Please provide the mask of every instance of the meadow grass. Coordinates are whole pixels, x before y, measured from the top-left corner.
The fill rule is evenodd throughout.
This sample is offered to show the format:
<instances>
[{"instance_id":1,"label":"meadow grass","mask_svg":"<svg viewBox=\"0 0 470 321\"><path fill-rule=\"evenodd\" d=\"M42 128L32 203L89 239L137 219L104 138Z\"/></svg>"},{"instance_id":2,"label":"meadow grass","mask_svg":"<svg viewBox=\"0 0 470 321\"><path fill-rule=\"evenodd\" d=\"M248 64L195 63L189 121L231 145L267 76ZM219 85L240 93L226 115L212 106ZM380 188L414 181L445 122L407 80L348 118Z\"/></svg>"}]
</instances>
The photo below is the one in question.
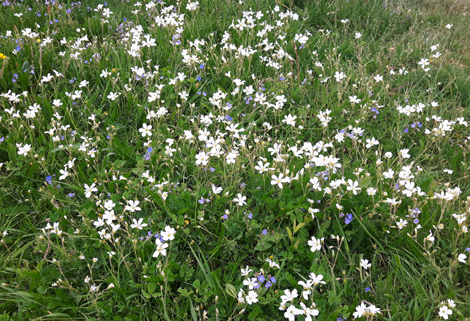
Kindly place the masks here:
<instances>
[{"instance_id":1,"label":"meadow grass","mask_svg":"<svg viewBox=\"0 0 470 321\"><path fill-rule=\"evenodd\" d=\"M317 0L81 1L4 1L0 8L0 320L417 320L470 320L470 239L467 226L470 209L469 163L470 71L470 5L464 0Z\"/></svg>"}]
</instances>

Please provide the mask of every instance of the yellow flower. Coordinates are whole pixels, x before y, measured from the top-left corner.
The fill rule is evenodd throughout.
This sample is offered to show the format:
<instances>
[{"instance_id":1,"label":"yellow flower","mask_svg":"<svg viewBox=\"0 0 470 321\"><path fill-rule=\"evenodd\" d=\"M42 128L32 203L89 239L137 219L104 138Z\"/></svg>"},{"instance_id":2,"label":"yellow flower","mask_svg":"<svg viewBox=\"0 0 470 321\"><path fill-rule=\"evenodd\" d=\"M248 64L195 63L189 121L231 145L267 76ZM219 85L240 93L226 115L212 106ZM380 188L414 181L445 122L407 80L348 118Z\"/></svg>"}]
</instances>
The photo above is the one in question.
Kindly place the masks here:
<instances>
[{"instance_id":1,"label":"yellow flower","mask_svg":"<svg viewBox=\"0 0 470 321\"><path fill-rule=\"evenodd\" d=\"M41 39L37 39L37 43L40 43L41 41Z\"/></svg>"},{"instance_id":2,"label":"yellow flower","mask_svg":"<svg viewBox=\"0 0 470 321\"><path fill-rule=\"evenodd\" d=\"M2 53L0 53L0 59L6 59L6 56Z\"/></svg>"}]
</instances>

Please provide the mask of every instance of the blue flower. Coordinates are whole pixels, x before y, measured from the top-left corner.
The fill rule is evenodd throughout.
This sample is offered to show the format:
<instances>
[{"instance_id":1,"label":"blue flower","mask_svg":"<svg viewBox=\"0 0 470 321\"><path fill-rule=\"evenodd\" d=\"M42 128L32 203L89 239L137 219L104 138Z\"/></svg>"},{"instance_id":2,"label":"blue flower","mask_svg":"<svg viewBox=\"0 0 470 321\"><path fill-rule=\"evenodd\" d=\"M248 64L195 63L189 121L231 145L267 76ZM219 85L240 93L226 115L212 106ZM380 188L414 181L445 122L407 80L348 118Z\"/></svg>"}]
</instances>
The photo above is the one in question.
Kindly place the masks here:
<instances>
[{"instance_id":1,"label":"blue flower","mask_svg":"<svg viewBox=\"0 0 470 321\"><path fill-rule=\"evenodd\" d=\"M248 216L249 219L252 219L253 216L252 213L249 213Z\"/></svg>"},{"instance_id":2,"label":"blue flower","mask_svg":"<svg viewBox=\"0 0 470 321\"><path fill-rule=\"evenodd\" d=\"M204 204L204 199L202 196L201 198L198 202L201 204Z\"/></svg>"},{"instance_id":3,"label":"blue flower","mask_svg":"<svg viewBox=\"0 0 470 321\"><path fill-rule=\"evenodd\" d=\"M370 287L366 287L365 290L366 293L370 291Z\"/></svg>"},{"instance_id":4,"label":"blue flower","mask_svg":"<svg viewBox=\"0 0 470 321\"><path fill-rule=\"evenodd\" d=\"M266 288L270 288L272 285L272 283L268 281L269 282L266 282L265 286Z\"/></svg>"},{"instance_id":5,"label":"blue flower","mask_svg":"<svg viewBox=\"0 0 470 321\"><path fill-rule=\"evenodd\" d=\"M196 79L199 81L201 81L201 77L199 75Z\"/></svg>"},{"instance_id":6,"label":"blue flower","mask_svg":"<svg viewBox=\"0 0 470 321\"><path fill-rule=\"evenodd\" d=\"M204 64L202 64L198 67L200 67L200 69L204 69Z\"/></svg>"},{"instance_id":7,"label":"blue flower","mask_svg":"<svg viewBox=\"0 0 470 321\"><path fill-rule=\"evenodd\" d=\"M257 280L262 283L266 280L265 279L264 275L259 275L257 279L259 279Z\"/></svg>"},{"instance_id":8,"label":"blue flower","mask_svg":"<svg viewBox=\"0 0 470 321\"><path fill-rule=\"evenodd\" d=\"M276 283L277 281L275 277L271 277L270 280L272 283Z\"/></svg>"},{"instance_id":9,"label":"blue flower","mask_svg":"<svg viewBox=\"0 0 470 321\"><path fill-rule=\"evenodd\" d=\"M353 215L351 214L347 214L345 219L345 223L346 225L350 223L351 223L352 219L353 219Z\"/></svg>"},{"instance_id":10,"label":"blue flower","mask_svg":"<svg viewBox=\"0 0 470 321\"><path fill-rule=\"evenodd\" d=\"M263 235L267 235L268 232L267 229L264 229L262 232Z\"/></svg>"}]
</instances>

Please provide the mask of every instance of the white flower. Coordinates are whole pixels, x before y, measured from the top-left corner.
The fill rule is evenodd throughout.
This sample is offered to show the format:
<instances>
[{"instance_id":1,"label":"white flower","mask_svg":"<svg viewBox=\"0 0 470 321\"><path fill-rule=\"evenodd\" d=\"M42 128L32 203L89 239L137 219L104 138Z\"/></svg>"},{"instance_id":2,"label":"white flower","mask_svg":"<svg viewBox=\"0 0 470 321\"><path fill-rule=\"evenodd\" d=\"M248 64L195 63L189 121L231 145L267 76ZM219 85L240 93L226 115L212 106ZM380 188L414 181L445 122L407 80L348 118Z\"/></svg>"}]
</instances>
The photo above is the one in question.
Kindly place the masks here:
<instances>
[{"instance_id":1,"label":"white flower","mask_svg":"<svg viewBox=\"0 0 470 321\"><path fill-rule=\"evenodd\" d=\"M452 28L453 24L447 24L445 27L445 28L450 29ZM445 319L447 319L446 317Z\"/></svg>"},{"instance_id":2,"label":"white flower","mask_svg":"<svg viewBox=\"0 0 470 321\"><path fill-rule=\"evenodd\" d=\"M265 261L269 263L269 267L272 268L280 268L280 266L275 262L268 258L269 259L265 259L267 260Z\"/></svg>"},{"instance_id":3,"label":"white flower","mask_svg":"<svg viewBox=\"0 0 470 321\"><path fill-rule=\"evenodd\" d=\"M248 204L244 201L247 199L246 196L241 195L243 194L238 193L236 198L233 199L234 202L239 203L236 205L241 206L246 205Z\"/></svg>"},{"instance_id":4,"label":"white flower","mask_svg":"<svg viewBox=\"0 0 470 321\"><path fill-rule=\"evenodd\" d=\"M133 219L133 223L135 224L131 224L131 228L136 228L140 230L144 227L148 226L149 225L145 223L141 223L143 222L143 218L141 218L137 221L136 219Z\"/></svg>"},{"instance_id":5,"label":"white flower","mask_svg":"<svg viewBox=\"0 0 470 321\"><path fill-rule=\"evenodd\" d=\"M252 290L255 286L256 284L257 286L257 278L252 278L250 279L245 279L243 282L243 284L249 288L249 290Z\"/></svg>"},{"instance_id":6,"label":"white flower","mask_svg":"<svg viewBox=\"0 0 470 321\"><path fill-rule=\"evenodd\" d=\"M395 222L397 223L397 227L401 230L402 229L406 226L408 222L406 220L400 219L400 221Z\"/></svg>"},{"instance_id":7,"label":"white flower","mask_svg":"<svg viewBox=\"0 0 470 321\"><path fill-rule=\"evenodd\" d=\"M366 311L367 307L365 305L362 301L360 305L356 307L356 312L353 313L353 316L355 319L363 316Z\"/></svg>"},{"instance_id":8,"label":"white flower","mask_svg":"<svg viewBox=\"0 0 470 321\"><path fill-rule=\"evenodd\" d=\"M19 145L19 146L17 145L19 149L18 150L18 154L21 155L26 156L29 151L31 150L31 146L30 144L26 144L23 146Z\"/></svg>"},{"instance_id":9,"label":"white flower","mask_svg":"<svg viewBox=\"0 0 470 321\"><path fill-rule=\"evenodd\" d=\"M241 275L244 276L248 276L248 274L254 270L250 269L249 270L249 266L246 266L246 269L243 269L242 267L241 271Z\"/></svg>"},{"instance_id":10,"label":"white flower","mask_svg":"<svg viewBox=\"0 0 470 321\"><path fill-rule=\"evenodd\" d=\"M444 319L446 320L450 317L449 316L453 314L453 311L446 306L448 305L443 305L439 310L439 311L438 315Z\"/></svg>"},{"instance_id":11,"label":"white flower","mask_svg":"<svg viewBox=\"0 0 470 321\"><path fill-rule=\"evenodd\" d=\"M405 159L409 158L411 157L408 152L409 152L409 149L403 149L399 151L399 155L400 155Z\"/></svg>"},{"instance_id":12,"label":"white flower","mask_svg":"<svg viewBox=\"0 0 470 321\"><path fill-rule=\"evenodd\" d=\"M65 169L64 170L60 170L61 175L62 174L59 178L59 180L63 180L67 177L69 176L69 172Z\"/></svg>"},{"instance_id":13,"label":"white flower","mask_svg":"<svg viewBox=\"0 0 470 321\"><path fill-rule=\"evenodd\" d=\"M268 165L269 167L270 163L265 163L264 165L262 161L258 161L258 165L254 167L255 169L255 170L259 171L260 174L264 174L263 173L268 171L269 170Z\"/></svg>"},{"instance_id":14,"label":"white flower","mask_svg":"<svg viewBox=\"0 0 470 321\"><path fill-rule=\"evenodd\" d=\"M310 273L310 275L309 276L312 281L313 285L315 286L319 284L326 284L326 282L321 279L323 279L323 275L319 274L319 275L314 274L316 273Z\"/></svg>"},{"instance_id":15,"label":"white flower","mask_svg":"<svg viewBox=\"0 0 470 321\"><path fill-rule=\"evenodd\" d=\"M458 259L458 261L462 263L466 263L467 255L463 254L459 254Z\"/></svg>"},{"instance_id":16,"label":"white flower","mask_svg":"<svg viewBox=\"0 0 470 321\"><path fill-rule=\"evenodd\" d=\"M159 240L161 239L156 239L156 243L157 247L155 252L153 253L153 257L158 258L159 255L166 256L167 252L166 249L168 246L168 244L167 243L163 243Z\"/></svg>"},{"instance_id":17,"label":"white flower","mask_svg":"<svg viewBox=\"0 0 470 321\"><path fill-rule=\"evenodd\" d=\"M242 289L240 289L240 291L238 293L238 300L239 304L241 304L245 302L245 300L243 296L244 293Z\"/></svg>"},{"instance_id":18,"label":"white flower","mask_svg":"<svg viewBox=\"0 0 470 321\"><path fill-rule=\"evenodd\" d=\"M447 305L451 308L455 308L456 306L455 302L453 301L455 300L448 299L447 301Z\"/></svg>"},{"instance_id":19,"label":"white flower","mask_svg":"<svg viewBox=\"0 0 470 321\"><path fill-rule=\"evenodd\" d=\"M166 226L164 231L161 231L161 235L164 240L165 241L169 241L174 240L176 232L177 231L173 228L169 226Z\"/></svg>"},{"instance_id":20,"label":"white flower","mask_svg":"<svg viewBox=\"0 0 470 321\"><path fill-rule=\"evenodd\" d=\"M257 303L258 301L258 294L254 291L249 291L249 292L245 299L246 299L246 301L250 306L253 303Z\"/></svg>"},{"instance_id":21,"label":"white flower","mask_svg":"<svg viewBox=\"0 0 470 321\"><path fill-rule=\"evenodd\" d=\"M273 174L272 176L271 185L278 185L278 187L282 189L283 187L282 183L288 183L290 182L290 178L288 177L284 177L283 179L283 174L281 173L277 176Z\"/></svg>"},{"instance_id":22,"label":"white flower","mask_svg":"<svg viewBox=\"0 0 470 321\"><path fill-rule=\"evenodd\" d=\"M148 125L148 126L144 123L142 128L139 129L139 132L141 132L143 137L150 136L151 136L151 133L152 125Z\"/></svg>"},{"instance_id":23,"label":"white flower","mask_svg":"<svg viewBox=\"0 0 470 321\"><path fill-rule=\"evenodd\" d=\"M112 200L107 200L106 202L105 200L104 206L108 211L112 210L116 205Z\"/></svg>"},{"instance_id":24,"label":"white flower","mask_svg":"<svg viewBox=\"0 0 470 321\"><path fill-rule=\"evenodd\" d=\"M304 311L297 308L293 305L291 305L284 314L284 317L288 319L290 321L294 321L296 315L300 315L303 314Z\"/></svg>"},{"instance_id":25,"label":"white flower","mask_svg":"<svg viewBox=\"0 0 470 321\"><path fill-rule=\"evenodd\" d=\"M291 291L287 289L284 290L284 295L280 297L283 302L287 302L292 301L296 298L298 297L298 291L295 289Z\"/></svg>"},{"instance_id":26,"label":"white flower","mask_svg":"<svg viewBox=\"0 0 470 321\"><path fill-rule=\"evenodd\" d=\"M308 241L308 245L311 247L311 251L314 252L321 249L321 239L316 239L313 235L311 239L311 240Z\"/></svg>"},{"instance_id":27,"label":"white flower","mask_svg":"<svg viewBox=\"0 0 470 321\"><path fill-rule=\"evenodd\" d=\"M113 101L120 96L116 93L110 92L110 94L106 97L109 99Z\"/></svg>"},{"instance_id":28,"label":"white flower","mask_svg":"<svg viewBox=\"0 0 470 321\"><path fill-rule=\"evenodd\" d=\"M430 234L423 240L427 241L425 240L432 242L430 243L434 243L435 239L436 238L432 235L432 231L430 231Z\"/></svg>"},{"instance_id":29,"label":"white flower","mask_svg":"<svg viewBox=\"0 0 470 321\"><path fill-rule=\"evenodd\" d=\"M302 301L300 304L302 308L303 314L306 316L305 321L310 321L313 319L310 317L314 316L318 316L319 314L319 310L315 309L315 304L313 304L310 308L306 306Z\"/></svg>"},{"instance_id":30,"label":"white flower","mask_svg":"<svg viewBox=\"0 0 470 321\"><path fill-rule=\"evenodd\" d=\"M388 179L392 179L395 172L391 169L390 169L382 174L384 175L383 176Z\"/></svg>"},{"instance_id":31,"label":"white flower","mask_svg":"<svg viewBox=\"0 0 470 321\"><path fill-rule=\"evenodd\" d=\"M371 138L373 139L366 139L367 144L366 147L369 148L375 145L379 145L379 141L377 140L373 137Z\"/></svg>"},{"instance_id":32,"label":"white flower","mask_svg":"<svg viewBox=\"0 0 470 321\"><path fill-rule=\"evenodd\" d=\"M361 259L361 261L360 266L366 270L370 267L371 267L371 265L367 259Z\"/></svg>"},{"instance_id":33,"label":"white flower","mask_svg":"<svg viewBox=\"0 0 470 321\"><path fill-rule=\"evenodd\" d=\"M377 82L383 81L383 76L382 76L378 74L378 76L377 74L374 78L374 80Z\"/></svg>"},{"instance_id":34,"label":"white flower","mask_svg":"<svg viewBox=\"0 0 470 321\"><path fill-rule=\"evenodd\" d=\"M212 184L212 189L214 194L220 194L222 192L223 188L221 187L217 187L216 185Z\"/></svg>"},{"instance_id":35,"label":"white flower","mask_svg":"<svg viewBox=\"0 0 470 321\"><path fill-rule=\"evenodd\" d=\"M85 194L86 198L89 198L90 197L92 192L96 192L99 190L95 187L95 183L94 183L90 186L86 184L84 184Z\"/></svg>"},{"instance_id":36,"label":"white flower","mask_svg":"<svg viewBox=\"0 0 470 321\"><path fill-rule=\"evenodd\" d=\"M284 116L284 120L283 118L282 122L292 126L295 126L295 121L297 117L298 116L293 116L290 114L286 116Z\"/></svg>"},{"instance_id":37,"label":"white flower","mask_svg":"<svg viewBox=\"0 0 470 321\"><path fill-rule=\"evenodd\" d=\"M207 164L210 157L210 156L205 153L205 152L201 152L196 155L196 165L203 164L201 165L205 165Z\"/></svg>"},{"instance_id":38,"label":"white flower","mask_svg":"<svg viewBox=\"0 0 470 321\"><path fill-rule=\"evenodd\" d=\"M141 203L137 200L133 201L127 201L128 205L126 205L125 210L127 210L131 212L140 211L141 209L141 208L137 206Z\"/></svg>"},{"instance_id":39,"label":"white flower","mask_svg":"<svg viewBox=\"0 0 470 321\"><path fill-rule=\"evenodd\" d=\"M361 188L357 186L359 185L358 181L354 181L354 183L350 178L347 182L348 185L347 188L348 191L352 191L354 195L357 195L357 192L361 190Z\"/></svg>"}]
</instances>

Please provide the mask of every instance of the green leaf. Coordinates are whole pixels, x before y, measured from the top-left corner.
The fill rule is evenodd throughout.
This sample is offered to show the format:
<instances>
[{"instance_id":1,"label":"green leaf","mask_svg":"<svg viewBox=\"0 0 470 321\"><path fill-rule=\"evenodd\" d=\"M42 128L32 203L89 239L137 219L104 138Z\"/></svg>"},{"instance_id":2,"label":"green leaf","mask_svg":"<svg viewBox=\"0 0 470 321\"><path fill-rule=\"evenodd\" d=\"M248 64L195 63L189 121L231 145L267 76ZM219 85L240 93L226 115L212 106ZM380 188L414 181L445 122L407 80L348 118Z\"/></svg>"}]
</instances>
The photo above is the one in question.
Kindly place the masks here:
<instances>
[{"instance_id":1,"label":"green leaf","mask_svg":"<svg viewBox=\"0 0 470 321\"><path fill-rule=\"evenodd\" d=\"M287 232L290 240L291 242L293 240L293 236L291 230L290 231L289 227L286 227Z\"/></svg>"},{"instance_id":2,"label":"green leaf","mask_svg":"<svg viewBox=\"0 0 470 321\"><path fill-rule=\"evenodd\" d=\"M264 242L260 240L254 249L254 250L259 251L264 251L272 247L272 245L270 243Z\"/></svg>"},{"instance_id":3,"label":"green leaf","mask_svg":"<svg viewBox=\"0 0 470 321\"><path fill-rule=\"evenodd\" d=\"M225 287L227 293L234 298L238 297L237 296L236 288L232 285L227 283Z\"/></svg>"},{"instance_id":4,"label":"green leaf","mask_svg":"<svg viewBox=\"0 0 470 321\"><path fill-rule=\"evenodd\" d=\"M361 188L364 188L370 185L372 181L372 177L371 176L367 176L363 179L362 179L358 186Z\"/></svg>"},{"instance_id":5,"label":"green leaf","mask_svg":"<svg viewBox=\"0 0 470 321\"><path fill-rule=\"evenodd\" d=\"M154 282L148 284L148 293L151 294L155 291L156 287L156 283L152 283Z\"/></svg>"},{"instance_id":6,"label":"green leaf","mask_svg":"<svg viewBox=\"0 0 470 321\"><path fill-rule=\"evenodd\" d=\"M305 223L301 223L296 226L295 227L293 230L293 234L295 235L300 229L301 228L305 225Z\"/></svg>"}]
</instances>

